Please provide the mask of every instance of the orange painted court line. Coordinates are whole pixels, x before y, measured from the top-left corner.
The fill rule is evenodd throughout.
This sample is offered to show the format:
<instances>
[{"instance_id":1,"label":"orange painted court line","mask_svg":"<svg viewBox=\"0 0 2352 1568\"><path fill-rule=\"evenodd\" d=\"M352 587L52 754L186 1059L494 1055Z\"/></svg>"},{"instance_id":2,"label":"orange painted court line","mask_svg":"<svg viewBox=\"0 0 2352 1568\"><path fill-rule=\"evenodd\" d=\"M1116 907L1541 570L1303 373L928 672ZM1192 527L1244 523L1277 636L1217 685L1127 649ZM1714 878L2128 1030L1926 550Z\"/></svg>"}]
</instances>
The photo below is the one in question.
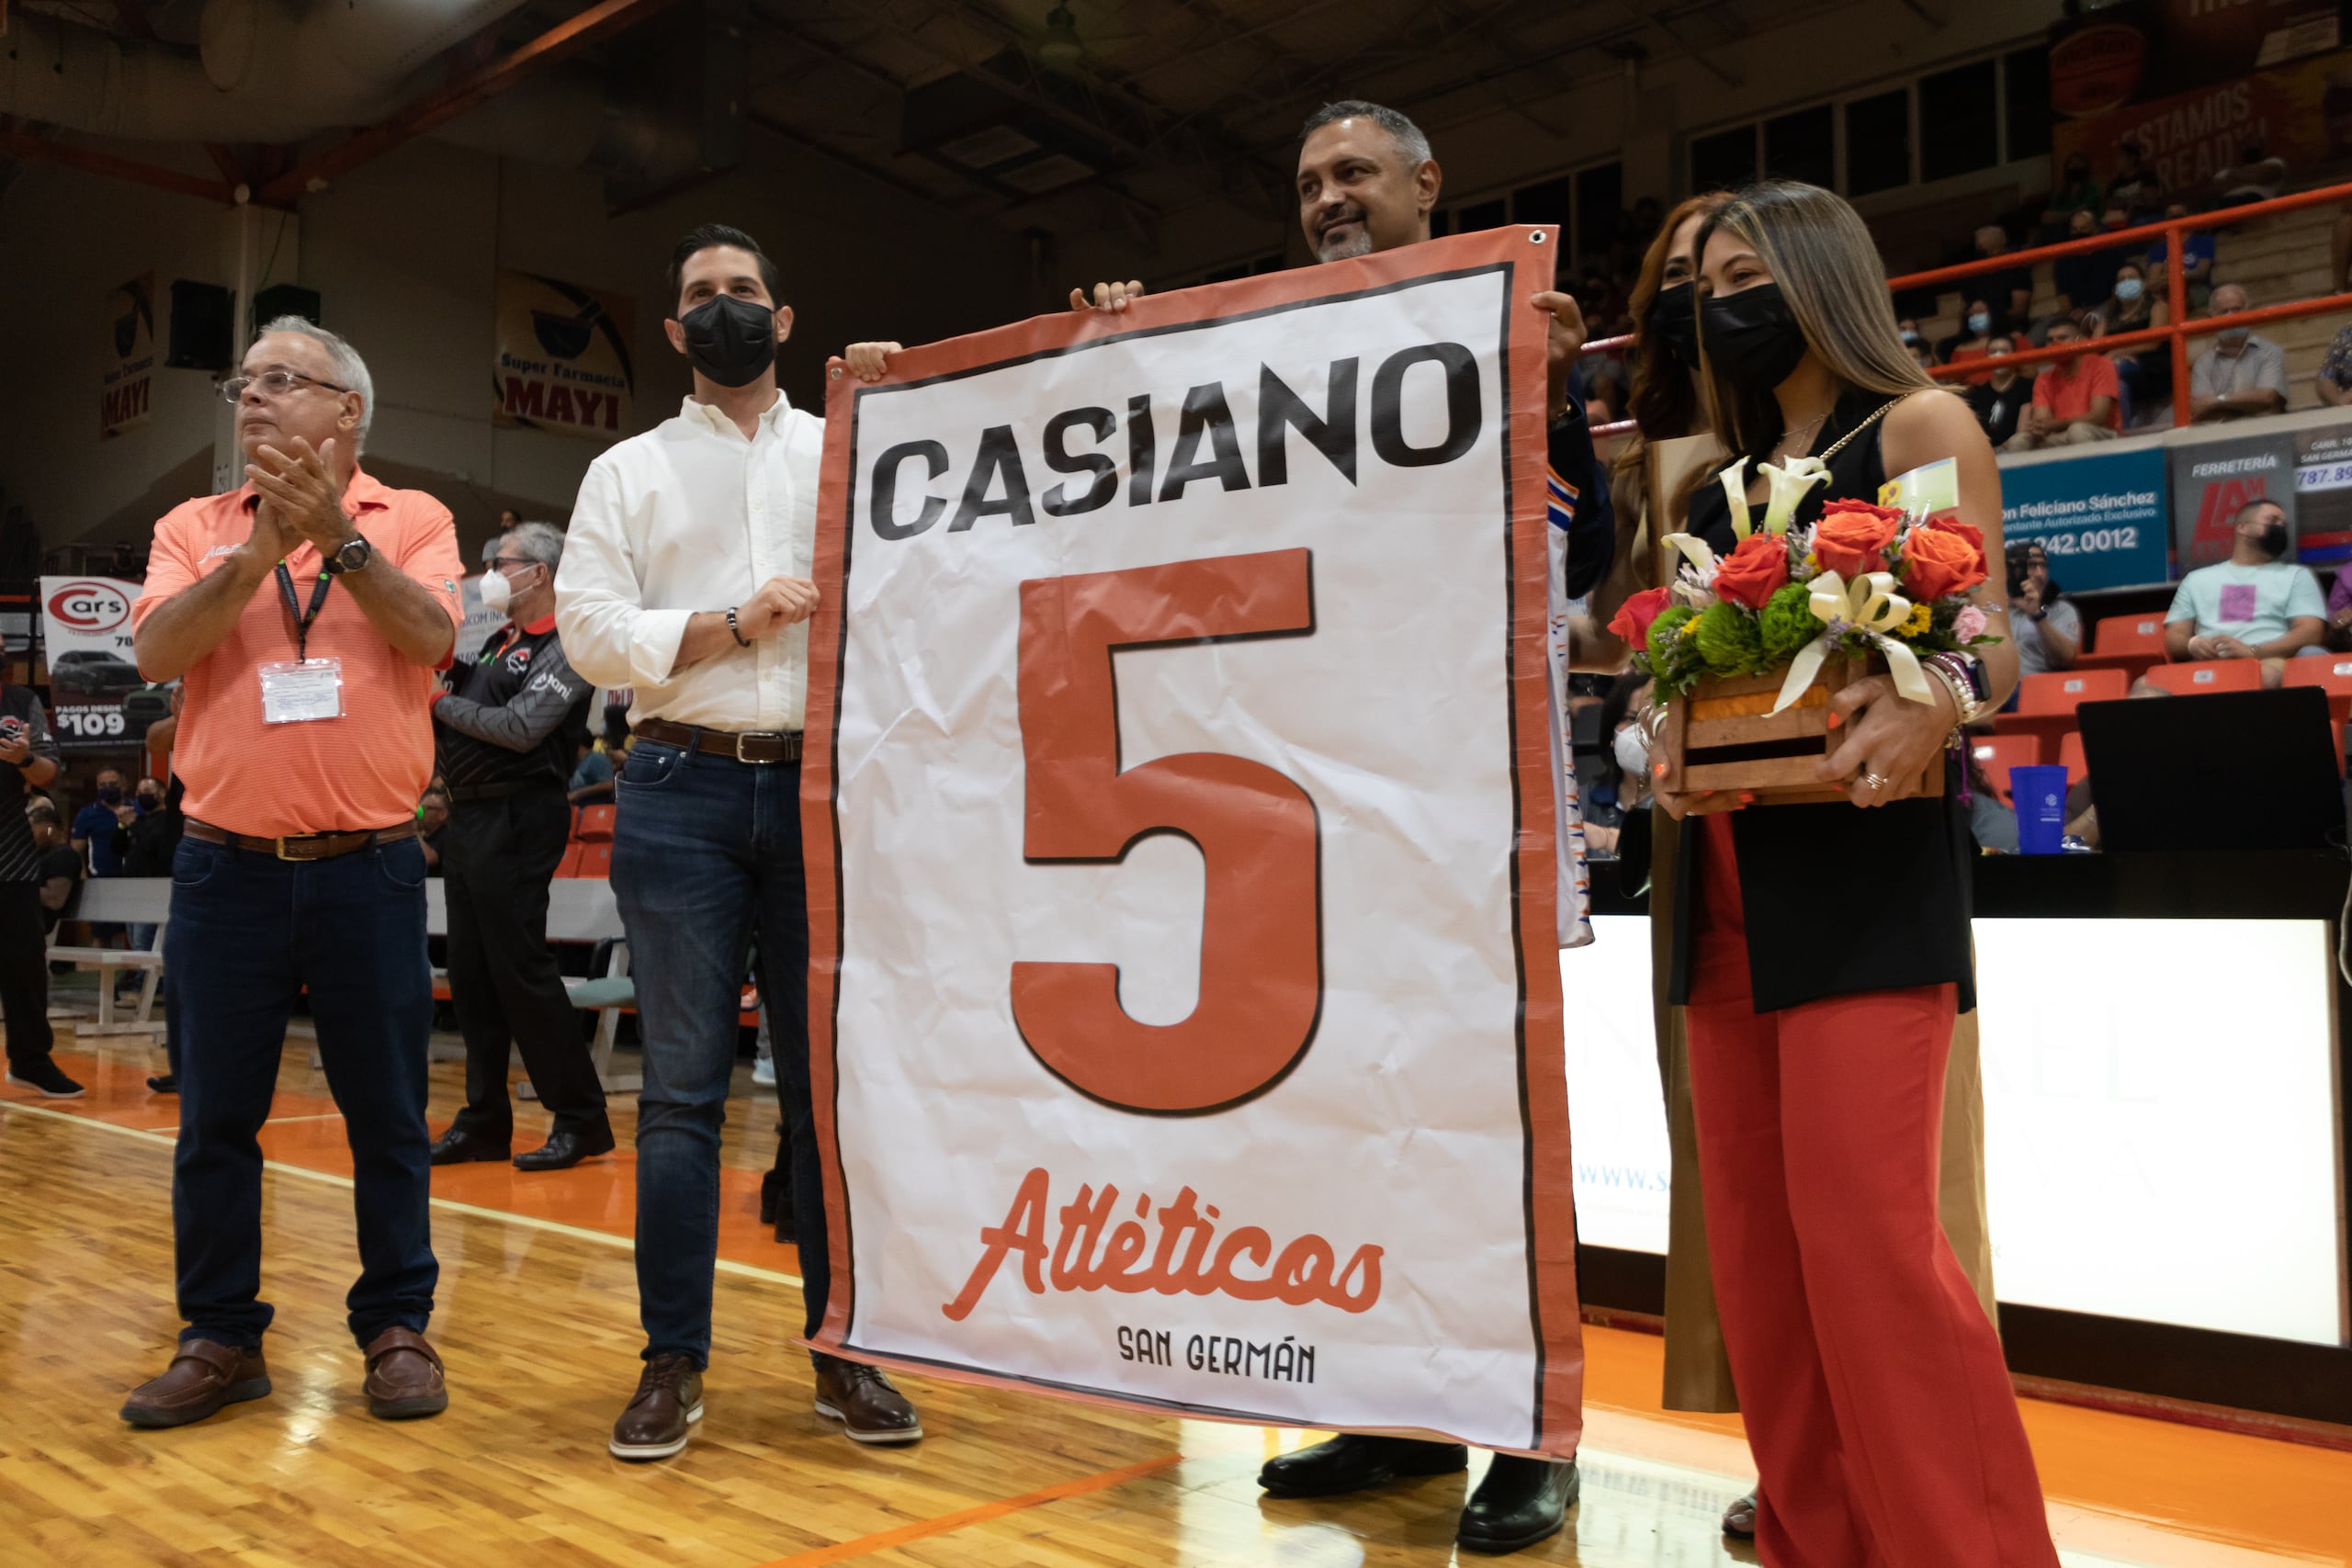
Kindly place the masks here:
<instances>
[{"instance_id":1,"label":"orange painted court line","mask_svg":"<svg viewBox=\"0 0 2352 1568\"><path fill-rule=\"evenodd\" d=\"M1067 1482L1025 1495L994 1502L760 1564L756 1568L820 1568L920 1540L989 1521L1046 1504L1096 1493L1172 1468L1182 1461L1182 1454L1172 1454Z\"/></svg>"}]
</instances>

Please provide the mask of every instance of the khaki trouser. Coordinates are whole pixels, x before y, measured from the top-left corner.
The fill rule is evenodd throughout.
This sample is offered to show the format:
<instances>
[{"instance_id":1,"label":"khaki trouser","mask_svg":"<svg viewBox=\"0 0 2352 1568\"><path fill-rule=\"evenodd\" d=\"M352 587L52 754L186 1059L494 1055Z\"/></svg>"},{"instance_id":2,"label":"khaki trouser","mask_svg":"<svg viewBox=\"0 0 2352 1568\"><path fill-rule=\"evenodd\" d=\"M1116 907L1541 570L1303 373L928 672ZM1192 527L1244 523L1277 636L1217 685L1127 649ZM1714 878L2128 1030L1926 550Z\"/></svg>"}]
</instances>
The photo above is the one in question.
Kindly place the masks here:
<instances>
[{"instance_id":1,"label":"khaki trouser","mask_svg":"<svg viewBox=\"0 0 2352 1568\"><path fill-rule=\"evenodd\" d=\"M1662 817L1655 823L1651 900L1655 1018L1669 1134L1671 1190L1665 1305L1666 1333L1663 1406L1669 1409L1729 1413L1738 1409L1710 1274L1682 1009L1667 1001L1671 969L1673 903L1683 827ZM1939 1211L1946 1235L1988 1314L1996 1321L1984 1169L1984 1119L1977 1015L1973 1011L1957 1017L1948 1065L1942 1133Z\"/></svg>"},{"instance_id":2,"label":"khaki trouser","mask_svg":"<svg viewBox=\"0 0 2352 1568\"><path fill-rule=\"evenodd\" d=\"M2119 432L2104 424L2077 420L2059 427L2046 434L2038 437L2021 428L2004 445L2004 450L2015 452L2030 451L2037 448L2094 443L2117 438Z\"/></svg>"}]
</instances>

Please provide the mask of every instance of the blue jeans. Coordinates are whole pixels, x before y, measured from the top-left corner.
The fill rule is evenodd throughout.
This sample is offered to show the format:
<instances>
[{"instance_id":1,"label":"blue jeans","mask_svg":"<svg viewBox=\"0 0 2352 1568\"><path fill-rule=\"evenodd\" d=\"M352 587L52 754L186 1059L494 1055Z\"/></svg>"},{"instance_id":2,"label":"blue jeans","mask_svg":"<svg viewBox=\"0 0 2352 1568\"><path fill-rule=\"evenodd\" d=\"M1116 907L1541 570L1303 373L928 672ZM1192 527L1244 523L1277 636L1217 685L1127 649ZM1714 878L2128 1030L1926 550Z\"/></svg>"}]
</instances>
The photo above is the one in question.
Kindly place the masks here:
<instances>
[{"instance_id":1,"label":"blue jeans","mask_svg":"<svg viewBox=\"0 0 2352 1568\"><path fill-rule=\"evenodd\" d=\"M438 1269L430 1244L426 1065L432 1008L423 850L413 839L308 863L187 838L176 848L166 950L177 1029L181 1120L175 1161L174 1210L182 1337L243 1347L257 1345L274 1313L259 1297L263 1158L256 1135L269 1113L295 998L307 986L327 1082L343 1116L354 1162L354 1200L362 1269L347 1298L349 1329L363 1348L391 1325L423 1332L431 1314Z\"/></svg>"},{"instance_id":2,"label":"blue jeans","mask_svg":"<svg viewBox=\"0 0 2352 1568\"><path fill-rule=\"evenodd\" d=\"M752 764L639 739L630 750L619 777L611 880L629 942L645 1058L638 1128L636 1260L647 1357L680 1354L702 1368L708 1360L719 1206L720 1134L739 1041L741 978L756 935L759 987L775 1032L778 1089L793 1143L793 1201L808 1334L821 1322L828 1287L828 1255L821 1179L811 1121L807 1022L808 930L797 764Z\"/></svg>"}]
</instances>

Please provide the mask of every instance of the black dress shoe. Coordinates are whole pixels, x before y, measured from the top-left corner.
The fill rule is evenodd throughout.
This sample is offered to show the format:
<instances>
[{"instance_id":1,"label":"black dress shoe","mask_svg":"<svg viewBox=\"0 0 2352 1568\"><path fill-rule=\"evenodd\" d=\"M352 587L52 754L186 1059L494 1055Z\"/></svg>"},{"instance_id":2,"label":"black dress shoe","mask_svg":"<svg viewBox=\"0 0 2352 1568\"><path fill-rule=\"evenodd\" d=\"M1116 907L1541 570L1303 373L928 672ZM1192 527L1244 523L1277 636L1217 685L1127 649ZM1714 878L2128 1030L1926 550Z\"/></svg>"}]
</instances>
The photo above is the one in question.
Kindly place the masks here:
<instances>
[{"instance_id":1,"label":"black dress shoe","mask_svg":"<svg viewBox=\"0 0 2352 1568\"><path fill-rule=\"evenodd\" d=\"M1512 1552L1535 1544L1560 1531L1580 1489L1577 1465L1498 1454L1487 1474L1462 1513L1456 1544L1465 1551L1492 1554Z\"/></svg>"},{"instance_id":2,"label":"black dress shoe","mask_svg":"<svg viewBox=\"0 0 2352 1568\"><path fill-rule=\"evenodd\" d=\"M176 1073L148 1077L145 1081L150 1092L157 1094L177 1094L179 1088Z\"/></svg>"},{"instance_id":3,"label":"black dress shoe","mask_svg":"<svg viewBox=\"0 0 2352 1568\"><path fill-rule=\"evenodd\" d=\"M478 1134L455 1126L430 1145L430 1163L435 1166L480 1161L502 1161L509 1158L510 1144L505 1139L493 1143Z\"/></svg>"},{"instance_id":4,"label":"black dress shoe","mask_svg":"<svg viewBox=\"0 0 2352 1568\"><path fill-rule=\"evenodd\" d=\"M571 1168L586 1158L612 1152L616 1145L608 1122L601 1122L582 1128L554 1130L541 1147L513 1157L513 1164L519 1169L528 1171L560 1170Z\"/></svg>"},{"instance_id":5,"label":"black dress shoe","mask_svg":"<svg viewBox=\"0 0 2352 1568\"><path fill-rule=\"evenodd\" d=\"M1725 1536L1741 1540L1753 1540L1756 1534L1758 1492L1752 1491L1733 1503L1726 1510L1722 1520L1722 1531Z\"/></svg>"},{"instance_id":6,"label":"black dress shoe","mask_svg":"<svg viewBox=\"0 0 2352 1568\"><path fill-rule=\"evenodd\" d=\"M1458 1472L1466 1467L1468 1450L1464 1446L1381 1436L1346 1434L1270 1460L1261 1468L1258 1483L1274 1497L1308 1497L1339 1495L1374 1487L1401 1477L1420 1477Z\"/></svg>"}]
</instances>

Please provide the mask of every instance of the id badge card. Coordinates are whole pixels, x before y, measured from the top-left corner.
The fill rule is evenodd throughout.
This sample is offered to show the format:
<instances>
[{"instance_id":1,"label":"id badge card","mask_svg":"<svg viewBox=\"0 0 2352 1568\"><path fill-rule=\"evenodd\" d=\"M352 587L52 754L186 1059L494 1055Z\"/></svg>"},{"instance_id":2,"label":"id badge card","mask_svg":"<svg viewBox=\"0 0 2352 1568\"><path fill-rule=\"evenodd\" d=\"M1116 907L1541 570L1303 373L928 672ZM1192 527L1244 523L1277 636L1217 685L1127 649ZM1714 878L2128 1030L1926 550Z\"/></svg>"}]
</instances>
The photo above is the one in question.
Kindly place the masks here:
<instances>
[{"instance_id":1,"label":"id badge card","mask_svg":"<svg viewBox=\"0 0 2352 1568\"><path fill-rule=\"evenodd\" d=\"M272 725L334 719L343 716L343 678L340 659L326 658L266 663L259 668L265 722Z\"/></svg>"}]
</instances>

